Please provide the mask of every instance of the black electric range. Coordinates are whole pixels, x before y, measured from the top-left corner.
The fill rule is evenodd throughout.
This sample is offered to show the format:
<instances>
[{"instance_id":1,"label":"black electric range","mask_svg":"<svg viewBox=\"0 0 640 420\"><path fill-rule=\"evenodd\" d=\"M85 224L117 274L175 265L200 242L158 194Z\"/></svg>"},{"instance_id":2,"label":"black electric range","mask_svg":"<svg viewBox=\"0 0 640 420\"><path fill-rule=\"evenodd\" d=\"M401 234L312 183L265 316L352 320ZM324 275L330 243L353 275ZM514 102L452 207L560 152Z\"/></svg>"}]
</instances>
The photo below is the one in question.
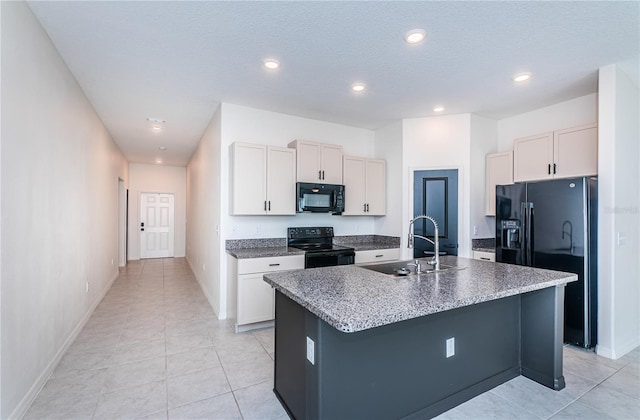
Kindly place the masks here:
<instances>
[{"instance_id":1,"label":"black electric range","mask_svg":"<svg viewBox=\"0 0 640 420\"><path fill-rule=\"evenodd\" d=\"M305 268L325 267L330 266L353 264L355 259L355 253L354 248L343 246L333 244L334 232L332 227L295 227L293 228L288 228L287 243L289 247L300 249L305 251Z\"/></svg>"}]
</instances>

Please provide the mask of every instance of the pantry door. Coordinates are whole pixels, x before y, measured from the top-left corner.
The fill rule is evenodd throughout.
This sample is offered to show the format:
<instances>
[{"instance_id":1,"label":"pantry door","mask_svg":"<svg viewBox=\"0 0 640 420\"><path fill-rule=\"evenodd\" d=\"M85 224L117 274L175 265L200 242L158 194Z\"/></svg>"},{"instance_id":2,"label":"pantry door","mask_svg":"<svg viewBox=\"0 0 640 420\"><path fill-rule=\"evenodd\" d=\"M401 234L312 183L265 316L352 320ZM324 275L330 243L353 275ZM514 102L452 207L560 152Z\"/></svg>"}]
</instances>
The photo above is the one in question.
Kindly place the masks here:
<instances>
[{"instance_id":1,"label":"pantry door","mask_svg":"<svg viewBox=\"0 0 640 420\"><path fill-rule=\"evenodd\" d=\"M426 170L414 172L414 217L420 215L429 215L435 219L439 227L439 250L441 255L458 255L458 170ZM434 245L416 237L414 244L414 257L416 258L434 255ZM434 227L432 223L420 218L414 225L414 233L423 236L433 239L434 235Z\"/></svg>"},{"instance_id":2,"label":"pantry door","mask_svg":"<svg viewBox=\"0 0 640 420\"><path fill-rule=\"evenodd\" d=\"M173 257L174 253L174 194L141 193L140 198L140 258L156 258Z\"/></svg>"}]
</instances>

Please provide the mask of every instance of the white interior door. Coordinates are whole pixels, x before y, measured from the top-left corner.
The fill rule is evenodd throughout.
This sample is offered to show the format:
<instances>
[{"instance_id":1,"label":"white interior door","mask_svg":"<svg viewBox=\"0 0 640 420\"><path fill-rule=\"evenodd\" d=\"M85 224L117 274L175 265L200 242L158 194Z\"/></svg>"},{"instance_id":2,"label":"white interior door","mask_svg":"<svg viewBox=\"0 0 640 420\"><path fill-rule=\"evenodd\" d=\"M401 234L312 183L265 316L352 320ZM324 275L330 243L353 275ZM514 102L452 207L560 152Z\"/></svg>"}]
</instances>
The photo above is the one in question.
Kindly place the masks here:
<instances>
[{"instance_id":1,"label":"white interior door","mask_svg":"<svg viewBox=\"0 0 640 420\"><path fill-rule=\"evenodd\" d=\"M174 194L141 193L140 202L140 223L139 227L140 233L140 258L156 258L173 257L174 249Z\"/></svg>"}]
</instances>

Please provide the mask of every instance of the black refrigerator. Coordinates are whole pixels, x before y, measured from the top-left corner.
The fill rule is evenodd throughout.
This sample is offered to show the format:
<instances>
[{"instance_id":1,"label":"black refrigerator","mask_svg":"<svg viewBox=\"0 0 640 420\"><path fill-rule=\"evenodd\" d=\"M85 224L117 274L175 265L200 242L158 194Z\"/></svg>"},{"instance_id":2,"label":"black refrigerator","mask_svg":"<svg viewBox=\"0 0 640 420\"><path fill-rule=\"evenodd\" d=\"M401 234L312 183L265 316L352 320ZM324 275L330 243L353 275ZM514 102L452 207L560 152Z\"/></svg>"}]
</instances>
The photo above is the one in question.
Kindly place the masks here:
<instances>
[{"instance_id":1,"label":"black refrigerator","mask_svg":"<svg viewBox=\"0 0 640 420\"><path fill-rule=\"evenodd\" d=\"M597 342L597 177L592 177L576 178L496 186L496 261L575 273L579 281L568 283L565 289L564 324L564 342L587 348L593 348Z\"/></svg>"}]
</instances>

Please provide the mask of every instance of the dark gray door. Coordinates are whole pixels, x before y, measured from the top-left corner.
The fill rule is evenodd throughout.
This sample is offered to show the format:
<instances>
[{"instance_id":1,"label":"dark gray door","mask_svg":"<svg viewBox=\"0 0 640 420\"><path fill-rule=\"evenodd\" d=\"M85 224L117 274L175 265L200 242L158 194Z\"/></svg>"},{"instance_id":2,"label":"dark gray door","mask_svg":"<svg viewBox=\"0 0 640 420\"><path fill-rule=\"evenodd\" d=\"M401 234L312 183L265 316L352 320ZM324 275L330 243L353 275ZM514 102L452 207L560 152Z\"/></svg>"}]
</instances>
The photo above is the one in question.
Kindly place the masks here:
<instances>
[{"instance_id":1,"label":"dark gray door","mask_svg":"<svg viewBox=\"0 0 640 420\"><path fill-rule=\"evenodd\" d=\"M445 253L449 255L458 255L458 232L457 228L458 214L458 170L428 170L428 171L414 171L414 217L425 214L432 217L437 221L439 229L440 253ZM415 241L414 254L415 258L433 255L434 249L433 245L416 237ZM414 223L414 233L419 235L428 237L433 239L434 233L433 223L423 219Z\"/></svg>"}]
</instances>

